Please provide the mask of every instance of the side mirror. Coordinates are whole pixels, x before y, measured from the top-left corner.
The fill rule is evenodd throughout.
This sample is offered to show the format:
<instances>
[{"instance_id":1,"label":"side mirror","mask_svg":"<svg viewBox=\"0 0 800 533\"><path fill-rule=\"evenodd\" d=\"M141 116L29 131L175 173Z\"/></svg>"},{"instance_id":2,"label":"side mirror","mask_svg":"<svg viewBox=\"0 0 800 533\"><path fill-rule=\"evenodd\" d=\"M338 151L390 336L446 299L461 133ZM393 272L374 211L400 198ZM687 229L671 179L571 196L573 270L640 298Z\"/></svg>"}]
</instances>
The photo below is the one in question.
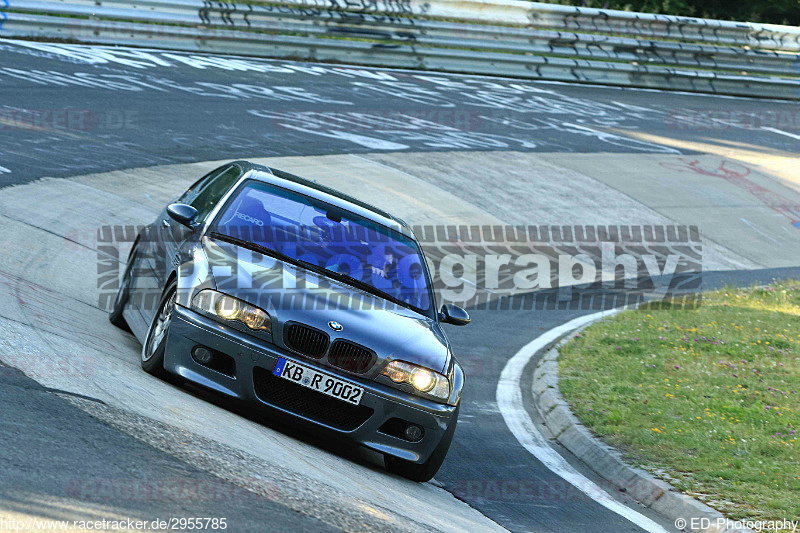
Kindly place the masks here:
<instances>
[{"instance_id":1,"label":"side mirror","mask_svg":"<svg viewBox=\"0 0 800 533\"><path fill-rule=\"evenodd\" d=\"M441 309L440 320L444 323L460 326L463 326L469 324L471 320L469 314L462 308L452 304L444 304Z\"/></svg>"},{"instance_id":2,"label":"side mirror","mask_svg":"<svg viewBox=\"0 0 800 533\"><path fill-rule=\"evenodd\" d=\"M190 228L192 228L195 222L198 212L194 207L185 204L177 203L173 203L168 206L166 210L169 217L180 224Z\"/></svg>"}]
</instances>

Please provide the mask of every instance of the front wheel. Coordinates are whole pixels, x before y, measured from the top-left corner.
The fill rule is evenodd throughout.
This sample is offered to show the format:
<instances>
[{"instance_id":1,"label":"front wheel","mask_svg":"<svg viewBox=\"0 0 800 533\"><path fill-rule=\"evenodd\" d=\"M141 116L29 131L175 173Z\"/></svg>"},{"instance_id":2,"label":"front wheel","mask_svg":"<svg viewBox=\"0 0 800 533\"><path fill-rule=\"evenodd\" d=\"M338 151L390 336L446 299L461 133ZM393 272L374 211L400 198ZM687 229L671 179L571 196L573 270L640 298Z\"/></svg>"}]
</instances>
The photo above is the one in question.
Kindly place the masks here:
<instances>
[{"instance_id":1,"label":"front wheel","mask_svg":"<svg viewBox=\"0 0 800 533\"><path fill-rule=\"evenodd\" d=\"M155 316L142 349L141 366L149 374L161 377L165 376L164 363L164 358L166 347L166 343L174 311L177 294L177 283L173 280L167 287L159 304L158 311Z\"/></svg>"},{"instance_id":2,"label":"front wheel","mask_svg":"<svg viewBox=\"0 0 800 533\"><path fill-rule=\"evenodd\" d=\"M426 482L433 478L442 465L451 444L457 423L460 406L460 403L456 408L453 414L453 421L447 429L436 449L432 453L426 462L419 464L388 455L384 455L384 463L386 470L392 473L417 482Z\"/></svg>"}]
</instances>

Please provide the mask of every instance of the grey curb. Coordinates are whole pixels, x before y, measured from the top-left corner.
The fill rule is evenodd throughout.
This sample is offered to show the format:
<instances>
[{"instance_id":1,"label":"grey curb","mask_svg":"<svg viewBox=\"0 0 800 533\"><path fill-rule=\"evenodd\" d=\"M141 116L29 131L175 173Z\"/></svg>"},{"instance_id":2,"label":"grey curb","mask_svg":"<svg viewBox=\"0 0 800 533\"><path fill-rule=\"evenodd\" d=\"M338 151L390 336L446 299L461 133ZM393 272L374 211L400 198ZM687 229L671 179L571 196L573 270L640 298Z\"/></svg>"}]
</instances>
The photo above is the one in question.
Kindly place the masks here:
<instances>
[{"instance_id":1,"label":"grey curb","mask_svg":"<svg viewBox=\"0 0 800 533\"><path fill-rule=\"evenodd\" d=\"M753 533L752 529L716 525L718 519L724 519L724 514L687 495L677 491L667 483L654 477L643 470L627 465L618 451L597 439L575 417L560 392L558 385L558 349L584 327L571 332L541 357L534 371L532 386L533 403L544 424L547 435L557 441L604 479L639 502L673 521L680 519L708 519L709 527L690 529L690 523L683 530L704 533L732 532Z\"/></svg>"}]
</instances>

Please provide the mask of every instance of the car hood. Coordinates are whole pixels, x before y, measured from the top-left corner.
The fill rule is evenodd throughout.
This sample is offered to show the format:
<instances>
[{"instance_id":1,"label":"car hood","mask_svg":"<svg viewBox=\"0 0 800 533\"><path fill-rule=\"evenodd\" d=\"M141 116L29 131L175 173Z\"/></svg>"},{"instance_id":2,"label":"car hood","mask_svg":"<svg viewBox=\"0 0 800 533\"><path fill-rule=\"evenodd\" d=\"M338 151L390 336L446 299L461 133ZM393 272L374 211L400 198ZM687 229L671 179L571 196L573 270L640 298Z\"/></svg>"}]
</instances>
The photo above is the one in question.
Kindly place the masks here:
<instances>
[{"instance_id":1,"label":"car hood","mask_svg":"<svg viewBox=\"0 0 800 533\"><path fill-rule=\"evenodd\" d=\"M437 322L412 310L397 306L378 297L327 278L322 279L323 288L305 282L306 278L319 279L315 274L281 261L226 242L204 238L202 243L216 289L258 306L271 315L274 343L283 346L283 327L290 322L299 322L328 333L331 340L345 339L369 348L377 354L377 361L373 368L376 373L390 360L401 360L418 364L442 373L446 372L450 354L448 341ZM342 328L338 333L328 326L330 322L338 322Z\"/></svg>"}]
</instances>

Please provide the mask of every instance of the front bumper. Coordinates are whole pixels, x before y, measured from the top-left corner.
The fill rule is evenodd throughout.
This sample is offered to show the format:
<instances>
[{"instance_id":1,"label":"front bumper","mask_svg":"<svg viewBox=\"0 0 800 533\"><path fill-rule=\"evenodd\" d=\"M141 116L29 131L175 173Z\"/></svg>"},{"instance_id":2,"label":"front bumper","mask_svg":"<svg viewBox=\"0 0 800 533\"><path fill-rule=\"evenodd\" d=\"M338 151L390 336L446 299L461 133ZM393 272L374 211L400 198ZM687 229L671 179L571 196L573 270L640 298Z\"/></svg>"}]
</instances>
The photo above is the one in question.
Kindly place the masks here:
<instances>
[{"instance_id":1,"label":"front bumper","mask_svg":"<svg viewBox=\"0 0 800 533\"><path fill-rule=\"evenodd\" d=\"M305 428L335 435L379 452L417 463L425 462L439 443L449 425L456 422L453 415L456 407L416 397L370 380L363 380L286 351L279 347L236 330L181 306L176 306L167 341L164 365L166 370L193 382L241 400L249 401L269 411L277 411L303 423ZM272 377L271 373L279 357L291 359L362 387L364 391L359 408L282 379ZM192 350L199 344L231 357L236 368L223 373L198 363L191 357ZM387 433L387 421L395 418L420 426L425 430L422 439L416 443Z\"/></svg>"}]
</instances>

